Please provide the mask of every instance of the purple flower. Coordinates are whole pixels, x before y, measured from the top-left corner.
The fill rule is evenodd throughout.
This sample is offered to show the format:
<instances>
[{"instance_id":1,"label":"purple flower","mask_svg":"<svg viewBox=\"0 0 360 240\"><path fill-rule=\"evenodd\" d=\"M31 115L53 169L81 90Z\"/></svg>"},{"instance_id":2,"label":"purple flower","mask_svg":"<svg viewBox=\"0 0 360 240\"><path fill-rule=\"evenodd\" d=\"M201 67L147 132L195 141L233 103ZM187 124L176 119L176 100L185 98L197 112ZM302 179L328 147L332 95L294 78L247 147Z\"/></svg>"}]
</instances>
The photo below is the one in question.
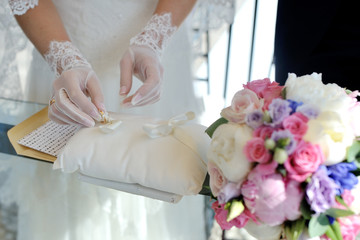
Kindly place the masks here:
<instances>
[{"instance_id":1,"label":"purple flower","mask_svg":"<svg viewBox=\"0 0 360 240\"><path fill-rule=\"evenodd\" d=\"M289 130L280 130L278 131L274 131L271 136L270 138L276 142L280 140L281 139L289 139L289 143L285 146L285 149L288 155L292 154L296 148L296 142L293 136Z\"/></svg>"},{"instance_id":2,"label":"purple flower","mask_svg":"<svg viewBox=\"0 0 360 240\"><path fill-rule=\"evenodd\" d=\"M327 167L328 171L328 176L334 180L334 181L338 186L337 191L337 195L341 195L345 188L346 189L351 190L358 182L358 180L356 176L352 173L349 171L353 171L357 169L357 165L353 162L347 163L349 162L342 162L337 164L333 165Z\"/></svg>"},{"instance_id":3,"label":"purple flower","mask_svg":"<svg viewBox=\"0 0 360 240\"><path fill-rule=\"evenodd\" d=\"M287 100L290 104L290 106L292 110L290 114L292 114L297 111L295 110L304 103L300 102L297 102L293 100L287 99Z\"/></svg>"},{"instance_id":4,"label":"purple flower","mask_svg":"<svg viewBox=\"0 0 360 240\"><path fill-rule=\"evenodd\" d=\"M274 99L273 100L269 106L269 114L272 120L272 123L269 124L272 126L276 126L280 125L284 118L285 118L290 115L290 114L292 110L288 101L278 98Z\"/></svg>"},{"instance_id":5,"label":"purple flower","mask_svg":"<svg viewBox=\"0 0 360 240\"><path fill-rule=\"evenodd\" d=\"M241 195L241 191L240 184L232 182L228 182L221 190L218 196L217 197L219 203L222 204L228 202L228 201Z\"/></svg>"},{"instance_id":6,"label":"purple flower","mask_svg":"<svg viewBox=\"0 0 360 240\"><path fill-rule=\"evenodd\" d=\"M297 107L296 111L301 113L307 117L307 118L311 119L315 119L319 114L319 110L307 104L303 104L305 105L298 106L298 109Z\"/></svg>"},{"instance_id":7,"label":"purple flower","mask_svg":"<svg viewBox=\"0 0 360 240\"><path fill-rule=\"evenodd\" d=\"M310 206L312 210L316 212L316 213L320 213L325 211L335 204L335 200L337 184L330 178L328 177L326 167L320 166L317 171L313 174L311 178L311 182L307 184L306 191L306 199Z\"/></svg>"},{"instance_id":8,"label":"purple flower","mask_svg":"<svg viewBox=\"0 0 360 240\"><path fill-rule=\"evenodd\" d=\"M256 110L247 115L245 121L247 125L254 129L258 128L259 127L264 124L263 115L264 115L262 111L260 110Z\"/></svg>"}]
</instances>

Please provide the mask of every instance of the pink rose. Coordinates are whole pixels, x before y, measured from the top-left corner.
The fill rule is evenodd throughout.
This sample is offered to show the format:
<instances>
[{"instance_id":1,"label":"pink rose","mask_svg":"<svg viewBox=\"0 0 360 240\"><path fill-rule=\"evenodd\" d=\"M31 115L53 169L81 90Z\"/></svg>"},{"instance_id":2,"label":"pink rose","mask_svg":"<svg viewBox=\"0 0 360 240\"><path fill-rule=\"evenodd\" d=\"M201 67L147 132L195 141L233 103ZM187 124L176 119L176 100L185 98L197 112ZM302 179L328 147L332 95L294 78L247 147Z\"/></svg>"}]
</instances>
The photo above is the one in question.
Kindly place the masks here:
<instances>
[{"instance_id":1,"label":"pink rose","mask_svg":"<svg viewBox=\"0 0 360 240\"><path fill-rule=\"evenodd\" d=\"M264 78L266 79L258 80L254 80L250 82L245 85L242 86L246 89L247 89L251 90L256 93L259 98L263 98L264 100L264 104L263 109L268 109L268 107L272 100L281 96L281 91L283 90L284 86L280 86L277 82L271 82L269 78Z\"/></svg>"},{"instance_id":2,"label":"pink rose","mask_svg":"<svg viewBox=\"0 0 360 240\"><path fill-rule=\"evenodd\" d=\"M354 200L355 199L350 190L344 189L344 190L341 196L346 204L349 206L351 206ZM343 205L339 204L337 205L344 207Z\"/></svg>"},{"instance_id":3,"label":"pink rose","mask_svg":"<svg viewBox=\"0 0 360 240\"><path fill-rule=\"evenodd\" d=\"M269 104L271 103L273 99L282 97L281 96L281 93L284 87L285 86L278 86L280 85L276 82L272 82L262 93L264 100L264 109L268 109Z\"/></svg>"},{"instance_id":4,"label":"pink rose","mask_svg":"<svg viewBox=\"0 0 360 240\"><path fill-rule=\"evenodd\" d=\"M228 181L227 180L224 176L222 172L214 162L210 161L208 163L208 171L210 178L209 182L212 193L215 197L217 197L222 187L226 185Z\"/></svg>"},{"instance_id":5,"label":"pink rose","mask_svg":"<svg viewBox=\"0 0 360 240\"><path fill-rule=\"evenodd\" d=\"M358 215L353 215L351 216L345 217L341 217L337 219L340 225L340 229L343 237L343 240L355 240L357 235L360 233L360 216ZM354 196L352 194L350 190L345 189L341 196L346 204L349 206L351 206L354 200ZM345 209L345 207L341 204L337 202L336 203L335 208ZM325 239L330 240L328 237L324 236Z\"/></svg>"},{"instance_id":6,"label":"pink rose","mask_svg":"<svg viewBox=\"0 0 360 240\"><path fill-rule=\"evenodd\" d=\"M343 237L343 240L356 240L356 236L360 233L360 216L356 215L351 215L353 216L338 218L338 223L339 221L341 233Z\"/></svg>"},{"instance_id":7,"label":"pink rose","mask_svg":"<svg viewBox=\"0 0 360 240\"><path fill-rule=\"evenodd\" d=\"M299 210L301 201L303 196L300 186L300 184L290 180L284 180L281 174L275 173L265 175L260 171L255 168L248 176L248 180L243 183L242 188L242 193L246 207L260 220L264 223L273 226L281 224L287 220L294 220L300 217L301 213Z\"/></svg>"},{"instance_id":8,"label":"pink rose","mask_svg":"<svg viewBox=\"0 0 360 240\"><path fill-rule=\"evenodd\" d=\"M263 103L252 90L244 89L242 90L237 92L233 97L231 106L223 109L221 112L221 116L228 120L228 121L236 123L245 123L245 119L246 115L252 112L257 109L261 109L263 105Z\"/></svg>"},{"instance_id":9,"label":"pink rose","mask_svg":"<svg viewBox=\"0 0 360 240\"><path fill-rule=\"evenodd\" d=\"M244 210L239 216L232 220L228 222L226 219L227 219L228 212L229 211L224 209L225 204L219 204L217 201L212 204L212 209L214 210L215 214L215 219L222 229L227 230L228 230L234 226L238 228L242 228L246 225L249 220L250 219L251 219L256 222L255 216L247 209Z\"/></svg>"},{"instance_id":10,"label":"pink rose","mask_svg":"<svg viewBox=\"0 0 360 240\"><path fill-rule=\"evenodd\" d=\"M295 139L295 140L299 141L305 134L308 128L307 121L308 123L308 118L303 115L304 114L299 113L295 113L285 118L282 123L284 128L285 129L289 130L293 135Z\"/></svg>"},{"instance_id":11,"label":"pink rose","mask_svg":"<svg viewBox=\"0 0 360 240\"><path fill-rule=\"evenodd\" d=\"M285 161L284 165L290 178L299 182L302 182L314 172L318 169L319 165L323 163L325 159L323 153L318 145L312 145L310 142L300 141L297 146L293 154L289 157L287 161Z\"/></svg>"},{"instance_id":12,"label":"pink rose","mask_svg":"<svg viewBox=\"0 0 360 240\"><path fill-rule=\"evenodd\" d=\"M247 142L244 148L244 150L245 154L250 162L266 163L267 162L271 159L271 155L269 151L265 147L265 143L264 139L257 137L256 137Z\"/></svg>"},{"instance_id":13,"label":"pink rose","mask_svg":"<svg viewBox=\"0 0 360 240\"><path fill-rule=\"evenodd\" d=\"M270 138L275 129L269 126L262 126L258 128L254 131L254 134L253 132L254 137L259 137L265 140L268 138Z\"/></svg>"},{"instance_id":14,"label":"pink rose","mask_svg":"<svg viewBox=\"0 0 360 240\"><path fill-rule=\"evenodd\" d=\"M259 98L264 98L263 93L270 84L271 86L271 82L269 78L264 78L266 79L259 80L255 80L251 81L246 84L243 85L244 88L247 89L251 90L256 93Z\"/></svg>"}]
</instances>

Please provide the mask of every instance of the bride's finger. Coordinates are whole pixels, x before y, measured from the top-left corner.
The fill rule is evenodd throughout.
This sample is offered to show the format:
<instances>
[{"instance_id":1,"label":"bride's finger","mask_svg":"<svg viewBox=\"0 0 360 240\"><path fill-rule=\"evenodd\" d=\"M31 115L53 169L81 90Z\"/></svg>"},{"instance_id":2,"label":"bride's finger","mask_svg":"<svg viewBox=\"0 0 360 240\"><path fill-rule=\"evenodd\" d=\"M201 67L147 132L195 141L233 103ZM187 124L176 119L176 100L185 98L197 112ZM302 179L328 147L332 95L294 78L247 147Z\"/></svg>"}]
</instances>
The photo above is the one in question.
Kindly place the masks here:
<instances>
[{"instance_id":1,"label":"bride's finger","mask_svg":"<svg viewBox=\"0 0 360 240\"><path fill-rule=\"evenodd\" d=\"M61 112L57 109L56 104L51 104L48 109L48 115L51 120L60 124L67 125L73 125L78 123L74 121L66 115Z\"/></svg>"},{"instance_id":2,"label":"bride's finger","mask_svg":"<svg viewBox=\"0 0 360 240\"><path fill-rule=\"evenodd\" d=\"M83 112L72 102L67 93L65 89L60 89L58 93L59 94L55 94L55 103L58 110L66 115L74 121L80 124L85 126L90 127L94 126L95 124L94 120L88 115Z\"/></svg>"}]
</instances>

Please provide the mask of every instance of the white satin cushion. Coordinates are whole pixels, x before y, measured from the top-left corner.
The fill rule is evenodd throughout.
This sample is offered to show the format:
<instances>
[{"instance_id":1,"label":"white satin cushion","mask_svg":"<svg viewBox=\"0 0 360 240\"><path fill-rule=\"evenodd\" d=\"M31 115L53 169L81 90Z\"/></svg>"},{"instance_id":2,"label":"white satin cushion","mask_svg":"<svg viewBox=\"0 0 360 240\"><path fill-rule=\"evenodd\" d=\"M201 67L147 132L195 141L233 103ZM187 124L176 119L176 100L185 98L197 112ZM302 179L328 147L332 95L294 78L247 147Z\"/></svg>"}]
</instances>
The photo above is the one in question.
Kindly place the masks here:
<instances>
[{"instance_id":1,"label":"white satin cushion","mask_svg":"<svg viewBox=\"0 0 360 240\"><path fill-rule=\"evenodd\" d=\"M72 137L60 154L54 164L54 169L60 168L65 172L73 172L78 171L87 176L124 183L136 183L149 188L182 195L192 195L196 194L201 190L206 174L206 152L210 142L210 138L206 135L204 126L197 124L188 123L175 128L172 134L165 136L151 139L143 129L143 124L159 122L156 119L134 115L111 114L112 118L121 120L122 123L114 132L106 134L101 131L98 126L91 128L83 128Z\"/></svg>"}]
</instances>

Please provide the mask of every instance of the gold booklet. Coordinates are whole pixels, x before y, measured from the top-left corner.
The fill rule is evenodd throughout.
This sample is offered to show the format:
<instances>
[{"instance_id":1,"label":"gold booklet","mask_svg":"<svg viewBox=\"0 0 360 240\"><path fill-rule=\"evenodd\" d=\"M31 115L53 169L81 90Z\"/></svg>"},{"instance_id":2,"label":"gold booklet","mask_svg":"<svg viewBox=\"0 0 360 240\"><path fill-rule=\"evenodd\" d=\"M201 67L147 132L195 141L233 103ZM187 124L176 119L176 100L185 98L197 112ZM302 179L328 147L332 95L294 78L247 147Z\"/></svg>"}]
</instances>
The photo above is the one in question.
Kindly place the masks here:
<instances>
[{"instance_id":1,"label":"gold booklet","mask_svg":"<svg viewBox=\"0 0 360 240\"><path fill-rule=\"evenodd\" d=\"M12 128L7 133L10 141L15 150L18 155L26 156L32 158L49 162L53 163L56 159L56 157L36 150L19 144L18 141L27 135L43 125L49 121L48 114L48 107L46 107L30 117Z\"/></svg>"}]
</instances>

